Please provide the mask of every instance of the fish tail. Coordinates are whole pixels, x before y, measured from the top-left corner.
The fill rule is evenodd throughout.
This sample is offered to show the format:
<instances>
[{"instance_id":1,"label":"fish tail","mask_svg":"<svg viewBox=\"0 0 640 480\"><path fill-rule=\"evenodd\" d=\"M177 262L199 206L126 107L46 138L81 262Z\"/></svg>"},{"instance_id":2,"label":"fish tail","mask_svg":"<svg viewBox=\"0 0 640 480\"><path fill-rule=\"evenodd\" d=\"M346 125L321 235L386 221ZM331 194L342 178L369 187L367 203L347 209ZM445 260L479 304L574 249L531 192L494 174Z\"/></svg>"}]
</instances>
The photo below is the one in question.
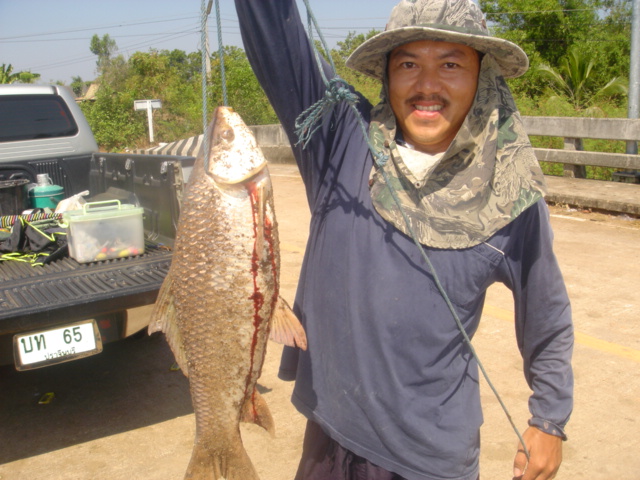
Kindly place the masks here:
<instances>
[{"instance_id":1,"label":"fish tail","mask_svg":"<svg viewBox=\"0 0 640 480\"><path fill-rule=\"evenodd\" d=\"M259 480L258 475L254 468L248 455L240 441L235 448L229 448L221 451L208 449L205 445L198 443L195 444L189 466L185 475L185 480Z\"/></svg>"}]
</instances>

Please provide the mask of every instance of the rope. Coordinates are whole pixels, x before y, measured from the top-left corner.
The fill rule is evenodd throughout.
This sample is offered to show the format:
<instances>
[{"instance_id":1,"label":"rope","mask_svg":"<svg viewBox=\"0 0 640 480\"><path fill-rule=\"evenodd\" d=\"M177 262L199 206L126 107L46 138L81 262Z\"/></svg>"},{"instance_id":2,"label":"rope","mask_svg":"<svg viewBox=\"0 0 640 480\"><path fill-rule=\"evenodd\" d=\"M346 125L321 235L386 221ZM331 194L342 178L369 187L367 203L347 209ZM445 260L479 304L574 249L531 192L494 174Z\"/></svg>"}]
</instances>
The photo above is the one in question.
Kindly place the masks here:
<instances>
[{"instance_id":1,"label":"rope","mask_svg":"<svg viewBox=\"0 0 640 480\"><path fill-rule=\"evenodd\" d=\"M307 11L308 21L308 30L311 42L313 45L313 30L317 31L323 48L327 55L334 77L328 80L324 72L319 54L315 47L314 52L321 76L326 88L324 97L299 115L295 122L295 132L298 137L297 145L302 144L304 149L313 135L321 125L320 120L336 105L342 101L346 101L356 114L358 114L356 106L359 97L349 89L348 83L335 74L336 69L325 39L309 4L308 0L304 0ZM368 138L367 134L364 138ZM366 134L366 127L364 131Z\"/></svg>"},{"instance_id":2,"label":"rope","mask_svg":"<svg viewBox=\"0 0 640 480\"><path fill-rule=\"evenodd\" d=\"M305 147L317 129L321 127L320 119L327 113L332 110L334 106L342 101L346 101L349 105L354 107L358 101L358 97L347 87L342 79L338 77L336 77L325 83L326 89L323 98L307 109L296 119L295 126L295 132L299 139L296 145L301 144Z\"/></svg>"},{"instance_id":3,"label":"rope","mask_svg":"<svg viewBox=\"0 0 640 480\"><path fill-rule=\"evenodd\" d=\"M42 265L36 262L40 258L49 256L49 253L31 253L29 254L17 252L7 253L0 254L0 261L13 261L23 263L28 263L34 266L39 266Z\"/></svg>"},{"instance_id":4,"label":"rope","mask_svg":"<svg viewBox=\"0 0 640 480\"><path fill-rule=\"evenodd\" d=\"M208 168L209 139L208 136L208 101L207 88L208 78L206 70L207 50L207 9L205 4L205 0L201 0L201 67L202 89L202 100L203 104L202 109L203 145L203 153L205 170L209 169Z\"/></svg>"},{"instance_id":5,"label":"rope","mask_svg":"<svg viewBox=\"0 0 640 480\"><path fill-rule=\"evenodd\" d=\"M19 220L23 220L30 223L39 221L44 220L50 220L61 221L64 216L60 213L32 213L25 215L14 215L4 216L0 217L0 228L8 228L13 226L15 222Z\"/></svg>"},{"instance_id":6,"label":"rope","mask_svg":"<svg viewBox=\"0 0 640 480\"><path fill-rule=\"evenodd\" d=\"M298 144L303 142L303 149L308 142L310 137L321 125L313 126L323 115L344 98L355 113L362 130L370 151L401 214L414 243L418 248L434 279L437 289L445 301L467 346L489 386L494 394L519 440L523 447L527 460L530 460L530 455L522 436L507 408L497 390L491 381L455 309L440 280L438 275L423 246L418 240L416 234L396 192L393 188L388 175L383 167L389 157L382 152L375 149L369 137L365 122L350 96L344 95L343 90L351 91L345 86L346 82L336 75L330 82L326 80L318 53L313 42L312 31L312 22L321 39L323 48L327 53L333 72L335 72L335 68L325 41L315 19L308 0L304 0L309 20L309 30L311 41L323 80L327 87L327 91L322 99L300 115L296 121L296 132L299 138ZM341 84L339 88L334 85Z\"/></svg>"},{"instance_id":7,"label":"rope","mask_svg":"<svg viewBox=\"0 0 640 480\"><path fill-rule=\"evenodd\" d=\"M221 73L221 78L223 98L223 105L227 106L229 105L227 93L227 88L225 67L224 58L223 42L222 38L221 21L219 4L219 0L215 0L216 13L217 29L218 37L219 53L219 57Z\"/></svg>"}]
</instances>

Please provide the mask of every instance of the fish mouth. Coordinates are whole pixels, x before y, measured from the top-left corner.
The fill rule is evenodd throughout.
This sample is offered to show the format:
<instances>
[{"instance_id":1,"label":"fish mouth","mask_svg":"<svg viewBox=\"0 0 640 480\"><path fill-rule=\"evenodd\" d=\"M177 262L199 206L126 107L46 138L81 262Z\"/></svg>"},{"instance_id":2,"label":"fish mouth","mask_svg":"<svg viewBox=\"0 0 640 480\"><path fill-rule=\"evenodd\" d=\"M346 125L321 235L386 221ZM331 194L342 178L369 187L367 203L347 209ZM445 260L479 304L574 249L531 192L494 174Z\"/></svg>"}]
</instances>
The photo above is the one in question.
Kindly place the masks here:
<instances>
[{"instance_id":1,"label":"fish mouth","mask_svg":"<svg viewBox=\"0 0 640 480\"><path fill-rule=\"evenodd\" d=\"M267 162L255 139L253 134L243 121L239 114L230 107L217 107L210 130L210 145L207 172L216 183L230 186L243 184L253 181L266 169Z\"/></svg>"},{"instance_id":2,"label":"fish mouth","mask_svg":"<svg viewBox=\"0 0 640 480\"><path fill-rule=\"evenodd\" d=\"M230 185L237 185L242 184L259 179L259 177L266 172L267 163L266 161L252 169L245 172L241 175L231 178L227 176L223 176L213 173L212 176L215 182L219 184Z\"/></svg>"}]
</instances>

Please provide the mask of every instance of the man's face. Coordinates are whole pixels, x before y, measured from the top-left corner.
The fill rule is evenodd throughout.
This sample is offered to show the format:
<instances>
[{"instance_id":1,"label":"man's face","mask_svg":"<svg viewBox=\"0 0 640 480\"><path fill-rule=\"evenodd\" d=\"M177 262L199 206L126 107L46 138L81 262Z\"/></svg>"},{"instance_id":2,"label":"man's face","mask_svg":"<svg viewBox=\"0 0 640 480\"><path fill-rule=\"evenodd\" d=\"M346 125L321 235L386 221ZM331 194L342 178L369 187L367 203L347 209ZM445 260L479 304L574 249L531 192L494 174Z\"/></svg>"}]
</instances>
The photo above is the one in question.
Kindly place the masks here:
<instances>
[{"instance_id":1,"label":"man's face","mask_svg":"<svg viewBox=\"0 0 640 480\"><path fill-rule=\"evenodd\" d=\"M431 154L444 152L453 140L462 124L473 102L477 89L480 66L480 60L477 51L470 47L453 43L425 40L401 45L390 53L388 64L389 100L405 141L413 146L416 150Z\"/></svg>"}]
</instances>

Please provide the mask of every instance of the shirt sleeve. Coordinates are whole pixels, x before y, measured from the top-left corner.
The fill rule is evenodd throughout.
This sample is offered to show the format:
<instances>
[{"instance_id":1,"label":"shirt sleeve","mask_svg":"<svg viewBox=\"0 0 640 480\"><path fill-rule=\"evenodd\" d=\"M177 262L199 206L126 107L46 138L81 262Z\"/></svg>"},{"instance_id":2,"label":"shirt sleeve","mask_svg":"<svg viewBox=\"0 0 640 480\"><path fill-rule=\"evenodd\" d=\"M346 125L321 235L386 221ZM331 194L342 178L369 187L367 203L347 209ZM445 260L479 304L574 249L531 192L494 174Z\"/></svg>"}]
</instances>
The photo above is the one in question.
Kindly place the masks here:
<instances>
[{"instance_id":1,"label":"shirt sleeve","mask_svg":"<svg viewBox=\"0 0 640 480\"><path fill-rule=\"evenodd\" d=\"M542 199L519 217L507 252L509 276L505 283L513 292L515 303L516 333L518 345L523 359L525 377L533 392L529 401L529 408L532 415L529 424L549 433L566 439L564 428L570 417L573 406L573 376L571 362L574 339L570 302L559 266L552 248L553 238L546 205Z\"/></svg>"},{"instance_id":2,"label":"shirt sleeve","mask_svg":"<svg viewBox=\"0 0 640 480\"><path fill-rule=\"evenodd\" d=\"M293 144L297 141L293 133L295 121L299 114L315 103L323 96L325 88L313 50L302 22L294 0L235 0L244 47L248 58L257 77ZM323 62L323 67L328 78L332 77L329 66Z\"/></svg>"},{"instance_id":3,"label":"shirt sleeve","mask_svg":"<svg viewBox=\"0 0 640 480\"><path fill-rule=\"evenodd\" d=\"M345 101L335 106L331 112L318 119L320 126L304 149L298 142L295 126L298 117L325 96L326 88L314 50L302 22L294 0L235 0L244 47L251 66L275 111L287 135L307 190L307 197L312 213L322 200L323 185L327 185L326 176L337 168L334 164L342 161L342 152L349 145L357 145L350 134L359 127L353 113ZM358 93L358 108L368 121L368 113L371 107L368 101ZM335 75L328 64L320 59L325 79L332 79Z\"/></svg>"}]
</instances>

